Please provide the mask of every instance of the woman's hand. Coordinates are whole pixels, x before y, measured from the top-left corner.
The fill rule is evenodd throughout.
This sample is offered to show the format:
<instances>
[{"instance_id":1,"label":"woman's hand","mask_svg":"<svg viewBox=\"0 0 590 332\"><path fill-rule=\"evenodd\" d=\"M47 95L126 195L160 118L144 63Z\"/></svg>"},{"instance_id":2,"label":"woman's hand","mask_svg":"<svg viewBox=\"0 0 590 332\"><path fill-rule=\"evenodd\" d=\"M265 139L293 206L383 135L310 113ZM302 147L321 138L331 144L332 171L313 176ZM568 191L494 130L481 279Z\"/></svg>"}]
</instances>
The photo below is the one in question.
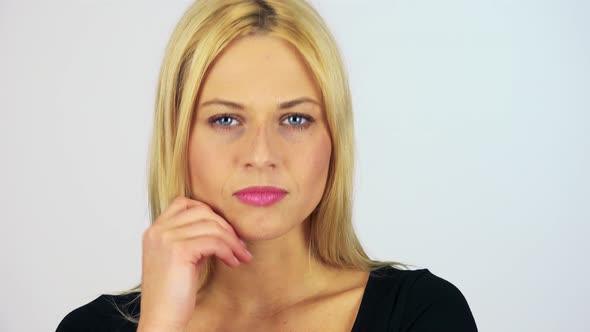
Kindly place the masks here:
<instances>
[{"instance_id":1,"label":"woman's hand","mask_svg":"<svg viewBox=\"0 0 590 332\"><path fill-rule=\"evenodd\" d=\"M217 214L205 203L179 196L170 205L143 234L142 273L142 283L140 317L138 331L148 331L155 328L160 331L182 331L189 321L194 312L199 284L198 276L202 265L209 256L216 256L230 267L237 267L241 262L250 262L252 257L229 223Z\"/></svg>"}]
</instances>

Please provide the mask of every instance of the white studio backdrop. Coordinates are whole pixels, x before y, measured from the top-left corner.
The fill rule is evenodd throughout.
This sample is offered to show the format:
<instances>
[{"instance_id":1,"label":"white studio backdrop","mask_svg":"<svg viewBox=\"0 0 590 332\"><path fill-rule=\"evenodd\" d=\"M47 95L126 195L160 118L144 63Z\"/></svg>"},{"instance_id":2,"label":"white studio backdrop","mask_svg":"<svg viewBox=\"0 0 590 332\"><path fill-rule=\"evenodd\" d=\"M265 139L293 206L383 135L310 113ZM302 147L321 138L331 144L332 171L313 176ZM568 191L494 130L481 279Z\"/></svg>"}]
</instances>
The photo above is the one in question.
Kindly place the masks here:
<instances>
[{"instance_id":1,"label":"white studio backdrop","mask_svg":"<svg viewBox=\"0 0 590 332\"><path fill-rule=\"evenodd\" d=\"M590 296L588 257L590 228L590 44L589 2L572 0L472 1L463 0L335 1L318 0L314 3L337 38L348 68L353 95L358 157L354 212L356 229L368 253L376 259L403 261L427 269L458 286L469 302L480 331L587 331L590 321L587 300ZM1 228L0 239L2 301L0 315L0 331L52 331L67 313L102 294L129 288L141 280L141 233L149 226L146 179L147 157L157 77L165 45L176 22L191 1L65 1L0 1L0 180Z\"/></svg>"}]
</instances>

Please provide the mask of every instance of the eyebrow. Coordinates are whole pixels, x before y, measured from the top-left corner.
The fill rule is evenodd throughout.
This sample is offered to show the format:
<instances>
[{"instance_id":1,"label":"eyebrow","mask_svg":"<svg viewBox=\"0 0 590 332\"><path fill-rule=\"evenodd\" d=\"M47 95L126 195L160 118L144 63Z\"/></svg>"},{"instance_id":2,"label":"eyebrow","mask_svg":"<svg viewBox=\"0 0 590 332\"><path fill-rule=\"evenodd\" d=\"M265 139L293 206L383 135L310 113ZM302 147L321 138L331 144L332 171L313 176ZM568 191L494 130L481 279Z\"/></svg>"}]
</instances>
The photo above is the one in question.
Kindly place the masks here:
<instances>
[{"instance_id":1,"label":"eyebrow","mask_svg":"<svg viewBox=\"0 0 590 332\"><path fill-rule=\"evenodd\" d=\"M235 109L240 110L244 110L245 106L241 104L234 102L226 100L216 98L202 103L198 107L204 107L210 105L216 104L226 106ZM277 105L278 109L286 109L291 108L298 105L306 102L315 104L319 106L321 105L318 102L311 98L306 97L302 97L290 101L282 102Z\"/></svg>"}]
</instances>

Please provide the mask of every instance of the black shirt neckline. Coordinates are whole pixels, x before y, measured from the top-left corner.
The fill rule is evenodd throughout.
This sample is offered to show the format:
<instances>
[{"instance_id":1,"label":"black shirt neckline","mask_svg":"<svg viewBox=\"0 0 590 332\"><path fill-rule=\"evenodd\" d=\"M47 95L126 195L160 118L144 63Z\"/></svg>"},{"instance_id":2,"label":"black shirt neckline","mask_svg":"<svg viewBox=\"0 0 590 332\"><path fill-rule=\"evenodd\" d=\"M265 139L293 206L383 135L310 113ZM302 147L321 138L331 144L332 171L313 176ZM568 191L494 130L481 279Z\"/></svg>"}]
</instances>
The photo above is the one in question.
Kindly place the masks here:
<instances>
[{"instance_id":1,"label":"black shirt neckline","mask_svg":"<svg viewBox=\"0 0 590 332\"><path fill-rule=\"evenodd\" d=\"M369 273L369 277L362 296L361 303L354 322L351 332L355 332L360 331L360 328L366 320L368 316L369 304L370 303L372 294L374 293L373 290L375 282L374 280L376 271L382 271L389 268L393 268L390 266L385 266Z\"/></svg>"}]
</instances>

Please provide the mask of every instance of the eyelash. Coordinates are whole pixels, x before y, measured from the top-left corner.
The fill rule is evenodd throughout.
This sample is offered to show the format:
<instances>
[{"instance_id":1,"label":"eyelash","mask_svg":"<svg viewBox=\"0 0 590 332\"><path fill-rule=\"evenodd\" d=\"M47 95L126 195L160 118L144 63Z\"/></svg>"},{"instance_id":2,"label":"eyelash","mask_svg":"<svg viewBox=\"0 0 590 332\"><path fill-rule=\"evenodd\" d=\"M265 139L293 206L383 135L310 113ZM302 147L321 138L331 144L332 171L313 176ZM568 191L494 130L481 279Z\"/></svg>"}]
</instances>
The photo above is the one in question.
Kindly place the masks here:
<instances>
[{"instance_id":1,"label":"eyelash","mask_svg":"<svg viewBox=\"0 0 590 332\"><path fill-rule=\"evenodd\" d=\"M315 120L311 117L307 115L300 113L293 113L288 115L286 119L293 117L300 117L306 120L304 124L298 125L294 125L290 127L295 130L304 130L308 128ZM232 126L226 126L218 125L216 122L223 118L229 118L237 120L233 115L227 113L223 113L210 119L209 122L213 127L217 127L222 130L231 130Z\"/></svg>"}]
</instances>

